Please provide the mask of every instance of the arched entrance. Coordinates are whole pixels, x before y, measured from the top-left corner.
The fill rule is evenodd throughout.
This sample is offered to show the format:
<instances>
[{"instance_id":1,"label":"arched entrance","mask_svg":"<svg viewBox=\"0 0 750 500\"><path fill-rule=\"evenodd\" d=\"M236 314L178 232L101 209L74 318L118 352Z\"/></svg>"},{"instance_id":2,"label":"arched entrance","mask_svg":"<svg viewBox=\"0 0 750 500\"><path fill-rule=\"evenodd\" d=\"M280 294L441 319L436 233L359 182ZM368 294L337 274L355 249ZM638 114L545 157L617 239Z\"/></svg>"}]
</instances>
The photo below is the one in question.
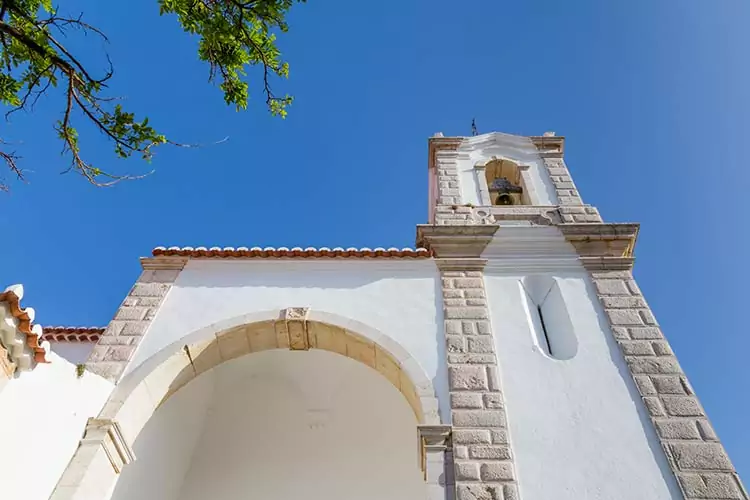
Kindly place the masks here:
<instances>
[{"instance_id":1,"label":"arched entrance","mask_svg":"<svg viewBox=\"0 0 750 500\"><path fill-rule=\"evenodd\" d=\"M436 397L430 381L407 353L377 332L342 318L326 317L330 323L308 319L308 310L296 308L276 312L276 319L244 324L213 332L203 332L203 338L185 346L171 345L171 355L147 373L136 369L117 388L97 419L92 419L80 447L53 494L52 499L180 499L205 498L210 493L212 499L257 498L316 498L313 493L321 498L414 498L416 488L426 488L419 464L426 465L425 446L420 458L417 445L417 425L429 428L432 441L439 422ZM132 442L140 458L133 463ZM354 332L342 325L361 327ZM381 346L390 342L388 351Z\"/></svg>"}]
</instances>

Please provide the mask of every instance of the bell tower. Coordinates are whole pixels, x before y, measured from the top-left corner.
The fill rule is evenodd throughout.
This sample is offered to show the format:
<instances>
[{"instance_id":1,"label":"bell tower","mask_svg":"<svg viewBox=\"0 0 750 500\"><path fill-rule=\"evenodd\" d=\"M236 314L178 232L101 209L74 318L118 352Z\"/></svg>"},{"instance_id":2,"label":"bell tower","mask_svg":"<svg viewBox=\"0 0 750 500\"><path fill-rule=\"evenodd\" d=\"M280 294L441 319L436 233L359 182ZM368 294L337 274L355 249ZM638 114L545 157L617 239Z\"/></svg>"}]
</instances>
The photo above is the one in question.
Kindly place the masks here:
<instances>
[{"instance_id":1,"label":"bell tower","mask_svg":"<svg viewBox=\"0 0 750 500\"><path fill-rule=\"evenodd\" d=\"M638 224L604 222L596 208L583 202L564 161L565 139L552 133L530 137L492 133L468 137L445 137L440 133L429 139L429 224L417 226L417 243L432 251L441 274L445 347L450 399L450 446L445 450L445 497L435 494L435 499L451 498L454 490L458 500L703 499L749 499L747 493L632 275Z\"/></svg>"}]
</instances>

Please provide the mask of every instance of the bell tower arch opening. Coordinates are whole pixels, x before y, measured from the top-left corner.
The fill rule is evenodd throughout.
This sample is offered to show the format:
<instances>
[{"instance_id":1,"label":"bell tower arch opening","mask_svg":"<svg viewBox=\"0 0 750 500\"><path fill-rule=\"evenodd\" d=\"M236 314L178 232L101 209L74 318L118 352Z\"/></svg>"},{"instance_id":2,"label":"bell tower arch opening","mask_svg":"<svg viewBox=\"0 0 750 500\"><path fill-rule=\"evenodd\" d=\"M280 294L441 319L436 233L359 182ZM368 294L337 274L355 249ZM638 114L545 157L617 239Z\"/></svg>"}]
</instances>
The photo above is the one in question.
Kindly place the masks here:
<instances>
[{"instance_id":1,"label":"bell tower arch opening","mask_svg":"<svg viewBox=\"0 0 750 500\"><path fill-rule=\"evenodd\" d=\"M483 179L480 173L480 188L484 204L501 206L520 205L531 205L522 174L523 167L510 160L493 158L493 159L478 166L484 173Z\"/></svg>"}]
</instances>

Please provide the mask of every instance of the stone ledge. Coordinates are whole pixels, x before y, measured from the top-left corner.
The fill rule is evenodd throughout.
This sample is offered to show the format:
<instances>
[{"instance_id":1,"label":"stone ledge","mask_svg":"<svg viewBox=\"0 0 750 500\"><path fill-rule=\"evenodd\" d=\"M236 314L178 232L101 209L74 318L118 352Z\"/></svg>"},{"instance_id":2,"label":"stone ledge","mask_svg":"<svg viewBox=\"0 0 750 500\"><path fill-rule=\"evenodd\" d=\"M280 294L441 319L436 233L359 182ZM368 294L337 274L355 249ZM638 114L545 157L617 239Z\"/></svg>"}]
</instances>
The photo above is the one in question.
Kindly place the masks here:
<instances>
[{"instance_id":1,"label":"stone ledge","mask_svg":"<svg viewBox=\"0 0 750 500\"><path fill-rule=\"evenodd\" d=\"M182 270L188 261L188 257L141 257L140 260L141 265L144 270Z\"/></svg>"},{"instance_id":2,"label":"stone ledge","mask_svg":"<svg viewBox=\"0 0 750 500\"><path fill-rule=\"evenodd\" d=\"M437 258L479 258L484 250L491 241L493 236L500 227L496 225L417 225L417 244L432 251Z\"/></svg>"}]
</instances>

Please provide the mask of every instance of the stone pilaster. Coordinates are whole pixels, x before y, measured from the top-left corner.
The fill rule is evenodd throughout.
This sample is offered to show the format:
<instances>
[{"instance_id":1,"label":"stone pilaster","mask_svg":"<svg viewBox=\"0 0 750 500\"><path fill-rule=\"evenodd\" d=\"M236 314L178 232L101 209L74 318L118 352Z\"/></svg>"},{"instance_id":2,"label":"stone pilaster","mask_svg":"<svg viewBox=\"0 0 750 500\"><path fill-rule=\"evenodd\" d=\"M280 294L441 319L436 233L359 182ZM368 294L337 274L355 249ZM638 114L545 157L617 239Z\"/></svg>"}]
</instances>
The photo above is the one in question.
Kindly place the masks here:
<instances>
[{"instance_id":1,"label":"stone pilaster","mask_svg":"<svg viewBox=\"0 0 750 500\"><path fill-rule=\"evenodd\" d=\"M453 455L451 443L451 425L421 425L417 428L419 433L421 466L428 489L428 500L455 500L455 485Z\"/></svg>"},{"instance_id":2,"label":"stone pilaster","mask_svg":"<svg viewBox=\"0 0 750 500\"><path fill-rule=\"evenodd\" d=\"M104 419L92 419L88 421L84 436L80 442L79 447L52 494L49 500L90 500L106 498L117 476L125 465L132 463L135 459L132 449L123 436L119 426L115 421Z\"/></svg>"},{"instance_id":3,"label":"stone pilaster","mask_svg":"<svg viewBox=\"0 0 750 500\"><path fill-rule=\"evenodd\" d=\"M519 492L508 433L507 422L494 347L494 341L485 294L482 268L485 262L480 259L447 259L438 261L441 269L451 408L453 429L452 438L457 500L518 500Z\"/></svg>"},{"instance_id":4,"label":"stone pilaster","mask_svg":"<svg viewBox=\"0 0 750 500\"><path fill-rule=\"evenodd\" d=\"M457 149L461 142L462 138L449 138L437 136L430 139L429 144L429 169L434 171L436 186L434 196L436 196L435 205L435 224L444 225L467 224L470 210L468 207L459 207L464 210L456 211L451 208L462 204L460 189L460 183L457 164L459 155Z\"/></svg>"},{"instance_id":5,"label":"stone pilaster","mask_svg":"<svg viewBox=\"0 0 750 500\"><path fill-rule=\"evenodd\" d=\"M705 413L629 270L596 270L591 273L598 297L603 306L615 337L637 386L683 494L686 500L710 499L715 500L748 500L748 493L743 487L731 462L709 422Z\"/></svg>"},{"instance_id":6,"label":"stone pilaster","mask_svg":"<svg viewBox=\"0 0 750 500\"><path fill-rule=\"evenodd\" d=\"M160 306L185 263L185 259L160 263L157 269L153 261L144 258L143 262L144 270L119 308L87 360L86 369L114 382L119 379L153 320Z\"/></svg>"}]
</instances>

